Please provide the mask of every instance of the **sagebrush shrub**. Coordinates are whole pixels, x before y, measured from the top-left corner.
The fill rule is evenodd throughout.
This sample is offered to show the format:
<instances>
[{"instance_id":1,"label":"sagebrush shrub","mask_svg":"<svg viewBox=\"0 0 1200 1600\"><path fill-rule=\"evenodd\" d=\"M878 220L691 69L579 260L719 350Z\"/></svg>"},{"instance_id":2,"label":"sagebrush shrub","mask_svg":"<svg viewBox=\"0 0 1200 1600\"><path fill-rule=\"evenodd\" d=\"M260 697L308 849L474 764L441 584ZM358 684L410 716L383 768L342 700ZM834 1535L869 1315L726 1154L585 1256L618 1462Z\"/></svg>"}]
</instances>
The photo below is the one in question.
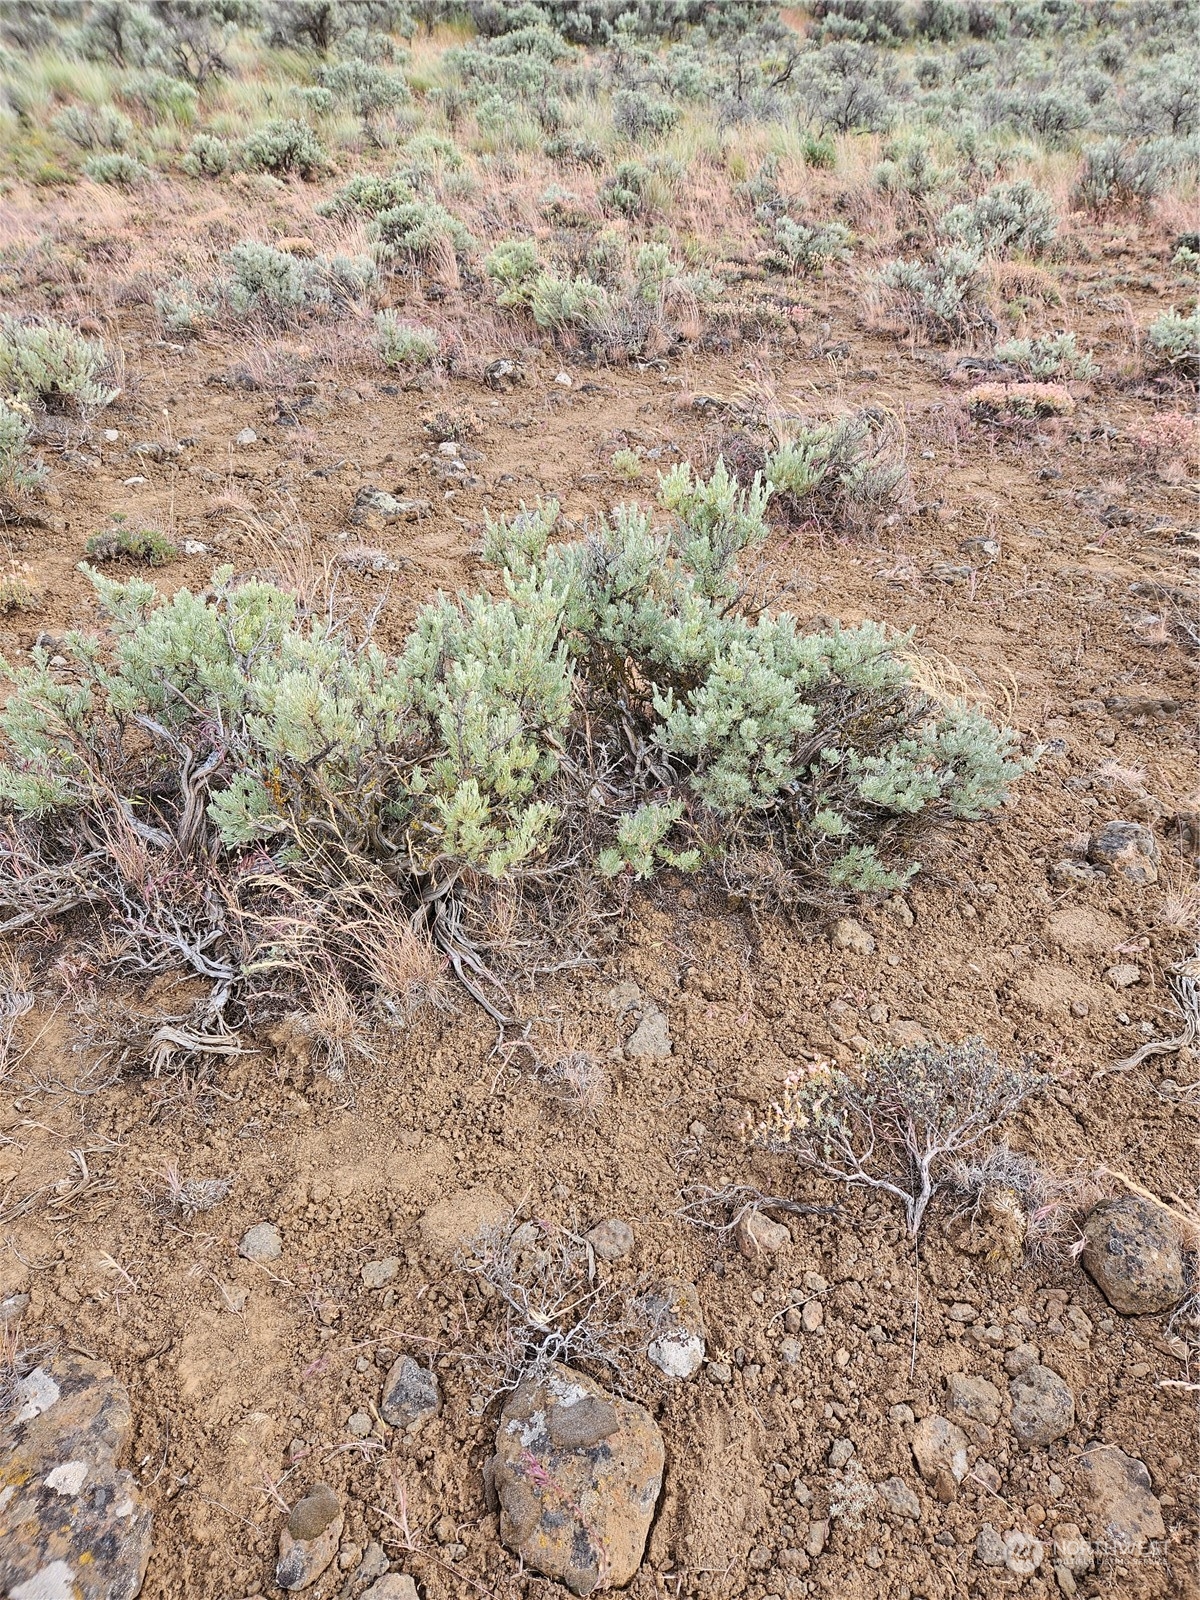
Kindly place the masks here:
<instances>
[{"instance_id":1,"label":"sagebrush shrub","mask_svg":"<svg viewBox=\"0 0 1200 1600\"><path fill-rule=\"evenodd\" d=\"M608 299L604 289L585 275L568 278L547 271L539 274L530 287L528 304L537 326L546 329L587 328L593 326L607 307Z\"/></svg>"},{"instance_id":2,"label":"sagebrush shrub","mask_svg":"<svg viewBox=\"0 0 1200 1600\"><path fill-rule=\"evenodd\" d=\"M1060 376L1081 380L1095 376L1098 369L1091 355L1078 349L1075 333L1065 332L1008 341L995 347L993 355L996 360L1021 368L1036 380L1049 380Z\"/></svg>"},{"instance_id":3,"label":"sagebrush shrub","mask_svg":"<svg viewBox=\"0 0 1200 1600\"><path fill-rule=\"evenodd\" d=\"M147 183L153 176L152 170L142 162L124 152L100 152L88 158L83 164L83 174L94 182L125 188L135 188Z\"/></svg>"},{"instance_id":4,"label":"sagebrush shrub","mask_svg":"<svg viewBox=\"0 0 1200 1600\"><path fill-rule=\"evenodd\" d=\"M361 60L349 59L321 68L317 84L329 93L334 104L345 106L365 120L409 101L412 97L408 85L401 73Z\"/></svg>"},{"instance_id":5,"label":"sagebrush shrub","mask_svg":"<svg viewBox=\"0 0 1200 1600\"><path fill-rule=\"evenodd\" d=\"M465 226L448 210L434 201L418 199L399 203L377 214L367 230L377 259L384 262L427 259L441 247L454 254L465 253L472 248L474 241Z\"/></svg>"},{"instance_id":6,"label":"sagebrush shrub","mask_svg":"<svg viewBox=\"0 0 1200 1600\"><path fill-rule=\"evenodd\" d=\"M427 367L436 360L440 347L440 341L436 331L400 318L395 311L388 309L377 313L374 322L374 345L385 365L391 367Z\"/></svg>"},{"instance_id":7,"label":"sagebrush shrub","mask_svg":"<svg viewBox=\"0 0 1200 1600\"><path fill-rule=\"evenodd\" d=\"M1146 334L1146 342L1159 364L1194 374L1200 366L1200 307L1183 316L1173 309L1160 315L1150 324Z\"/></svg>"},{"instance_id":8,"label":"sagebrush shrub","mask_svg":"<svg viewBox=\"0 0 1200 1600\"><path fill-rule=\"evenodd\" d=\"M0 492L31 488L41 480L44 469L29 462L29 443L33 428L32 417L28 405L16 398L0 399Z\"/></svg>"},{"instance_id":9,"label":"sagebrush shrub","mask_svg":"<svg viewBox=\"0 0 1200 1600\"><path fill-rule=\"evenodd\" d=\"M178 548L161 529L129 523L123 515L113 516L109 527L90 536L85 547L85 553L97 561L129 561L156 567L164 565L178 556Z\"/></svg>"},{"instance_id":10,"label":"sagebrush shrub","mask_svg":"<svg viewBox=\"0 0 1200 1600\"><path fill-rule=\"evenodd\" d=\"M1157 151L1146 146L1128 147L1116 139L1106 139L1084 151L1075 198L1077 204L1098 212L1125 206L1147 206L1160 192L1164 176L1164 165Z\"/></svg>"},{"instance_id":11,"label":"sagebrush shrub","mask_svg":"<svg viewBox=\"0 0 1200 1600\"><path fill-rule=\"evenodd\" d=\"M806 424L791 422L780 426L778 445L767 455L764 474L792 518L825 517L849 527L864 528L872 526L899 501L908 482L908 472L889 431L861 412L829 421Z\"/></svg>"},{"instance_id":12,"label":"sagebrush shrub","mask_svg":"<svg viewBox=\"0 0 1200 1600\"><path fill-rule=\"evenodd\" d=\"M1058 221L1051 200L1025 179L997 185L974 202L953 208L941 218L940 227L944 234L959 241L967 248L994 255L1008 255L1016 252L1031 255L1041 255L1052 245L1057 233Z\"/></svg>"},{"instance_id":13,"label":"sagebrush shrub","mask_svg":"<svg viewBox=\"0 0 1200 1600\"><path fill-rule=\"evenodd\" d=\"M133 137L134 125L128 117L111 106L89 107L74 105L65 107L51 121L51 129L85 151L123 151Z\"/></svg>"},{"instance_id":14,"label":"sagebrush shrub","mask_svg":"<svg viewBox=\"0 0 1200 1600\"><path fill-rule=\"evenodd\" d=\"M244 241L227 252L223 259L230 277L217 285L218 292L235 315L244 317L257 313L268 320L283 321L301 312L342 311L362 296L376 280L375 263L368 257L301 258L257 241Z\"/></svg>"},{"instance_id":15,"label":"sagebrush shrub","mask_svg":"<svg viewBox=\"0 0 1200 1600\"><path fill-rule=\"evenodd\" d=\"M293 118L275 119L252 131L239 145L238 154L241 164L249 171L263 171L275 174L296 173L306 180L314 178L329 165L327 152L315 132L305 123Z\"/></svg>"},{"instance_id":16,"label":"sagebrush shrub","mask_svg":"<svg viewBox=\"0 0 1200 1600\"><path fill-rule=\"evenodd\" d=\"M181 276L154 292L154 305L162 321L165 332L176 337L198 335L211 323L219 308L217 302L199 291L189 278Z\"/></svg>"},{"instance_id":17,"label":"sagebrush shrub","mask_svg":"<svg viewBox=\"0 0 1200 1600\"><path fill-rule=\"evenodd\" d=\"M382 175L363 173L356 173L328 199L318 202L315 208L318 215L329 217L364 215L370 217L416 199L407 177L400 174Z\"/></svg>"},{"instance_id":18,"label":"sagebrush shrub","mask_svg":"<svg viewBox=\"0 0 1200 1600\"><path fill-rule=\"evenodd\" d=\"M501 240L484 260L484 273L495 284L497 304L506 308L527 307L531 301L535 283L542 270L536 244L531 240Z\"/></svg>"},{"instance_id":19,"label":"sagebrush shrub","mask_svg":"<svg viewBox=\"0 0 1200 1600\"><path fill-rule=\"evenodd\" d=\"M614 95L612 110L614 128L620 136L633 143L652 141L662 137L676 125L680 116L680 110L668 102L657 99L640 90L620 90Z\"/></svg>"},{"instance_id":20,"label":"sagebrush shrub","mask_svg":"<svg viewBox=\"0 0 1200 1600\"><path fill-rule=\"evenodd\" d=\"M738 556L764 541L768 485L742 490L721 462L706 481L682 464L660 479L661 524L637 506L623 506L577 542L555 543L556 505L487 523L484 558L503 570L503 590L426 605L397 657L317 603L310 612L279 586L219 571L209 592L161 597L151 584L92 578L108 630L101 640L68 635L69 675L52 668L44 652L10 673L15 685L1 713L0 802L15 815L21 847L0 856L10 901L36 856L39 892L56 883L55 905L96 896L137 935L145 971L181 957L222 991L287 963L283 923L297 903L320 925L353 893L398 896L406 926L423 928L494 1015L497 991L473 938L504 893L529 927L571 939L578 927L560 914L565 886L720 865L730 853L773 859L803 900L895 888L918 870L912 852L932 826L984 816L1026 764L1012 756L1014 737L963 704L934 702L914 682L902 639L873 623L806 636L791 616L743 608ZM202 863L207 892L194 873L168 870L179 861Z\"/></svg>"},{"instance_id":21,"label":"sagebrush shrub","mask_svg":"<svg viewBox=\"0 0 1200 1600\"><path fill-rule=\"evenodd\" d=\"M226 141L217 136L201 132L193 138L186 153L181 158L180 165L187 174L194 177L219 177L229 169L232 161L232 153Z\"/></svg>"},{"instance_id":22,"label":"sagebrush shrub","mask_svg":"<svg viewBox=\"0 0 1200 1600\"><path fill-rule=\"evenodd\" d=\"M82 411L98 409L110 403L117 391L103 385L99 378L109 361L102 342L87 339L66 324L51 320L30 324L8 316L0 318L0 395L14 397L28 405L35 404L58 410L69 406Z\"/></svg>"},{"instance_id":23,"label":"sagebrush shrub","mask_svg":"<svg viewBox=\"0 0 1200 1600\"><path fill-rule=\"evenodd\" d=\"M932 336L944 339L960 336L980 327L995 327L995 320L987 303L985 278L980 253L960 248L937 251L931 263L896 259L886 263L876 280L891 293L896 307L913 322L924 326Z\"/></svg>"},{"instance_id":24,"label":"sagebrush shrub","mask_svg":"<svg viewBox=\"0 0 1200 1600\"><path fill-rule=\"evenodd\" d=\"M797 221L787 215L776 219L773 235L773 253L790 271L812 273L821 271L832 262L849 259L850 230L842 223L811 224Z\"/></svg>"}]
</instances>

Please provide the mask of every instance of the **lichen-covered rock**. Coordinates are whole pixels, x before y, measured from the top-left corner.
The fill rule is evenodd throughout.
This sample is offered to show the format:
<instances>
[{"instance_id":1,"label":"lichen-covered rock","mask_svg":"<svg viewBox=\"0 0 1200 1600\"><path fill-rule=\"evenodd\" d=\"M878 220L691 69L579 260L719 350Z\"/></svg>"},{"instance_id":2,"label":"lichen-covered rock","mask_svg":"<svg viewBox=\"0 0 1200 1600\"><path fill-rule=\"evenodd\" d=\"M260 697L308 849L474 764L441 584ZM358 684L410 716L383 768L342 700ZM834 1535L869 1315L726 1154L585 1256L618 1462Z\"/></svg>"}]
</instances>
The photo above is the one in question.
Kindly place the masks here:
<instances>
[{"instance_id":1,"label":"lichen-covered rock","mask_svg":"<svg viewBox=\"0 0 1200 1600\"><path fill-rule=\"evenodd\" d=\"M1077 1481L1080 1503L1089 1508L1092 1540L1105 1546L1113 1553L1140 1554L1147 1540L1160 1540L1166 1537L1160 1502L1152 1493L1149 1473L1144 1463L1115 1447L1096 1441L1088 1445L1077 1465Z\"/></svg>"},{"instance_id":2,"label":"lichen-covered rock","mask_svg":"<svg viewBox=\"0 0 1200 1600\"><path fill-rule=\"evenodd\" d=\"M380 1412L386 1422L392 1426L402 1428L411 1426L436 1416L441 1410L441 1396L435 1376L409 1356L402 1356L390 1368L384 1381L380 1403Z\"/></svg>"},{"instance_id":3,"label":"lichen-covered rock","mask_svg":"<svg viewBox=\"0 0 1200 1600\"><path fill-rule=\"evenodd\" d=\"M328 1484L318 1483L294 1506L288 1521L281 1533L275 1577L279 1587L289 1591L301 1590L314 1583L332 1562L337 1552L344 1523L344 1514L338 1495Z\"/></svg>"},{"instance_id":4,"label":"lichen-covered rock","mask_svg":"<svg viewBox=\"0 0 1200 1600\"><path fill-rule=\"evenodd\" d=\"M1091 838L1089 852L1091 861L1106 868L1136 885L1151 885L1157 881L1159 852L1154 836L1149 828L1133 821L1115 820L1103 825Z\"/></svg>"},{"instance_id":5,"label":"lichen-covered rock","mask_svg":"<svg viewBox=\"0 0 1200 1600\"><path fill-rule=\"evenodd\" d=\"M945 1503L953 1501L968 1469L968 1440L961 1430L942 1416L934 1415L922 1419L914 1425L911 1442L914 1457L922 1479L930 1486L937 1498Z\"/></svg>"},{"instance_id":6,"label":"lichen-covered rock","mask_svg":"<svg viewBox=\"0 0 1200 1600\"><path fill-rule=\"evenodd\" d=\"M0 1594L24 1600L130 1600L140 1592L150 1552L152 1517L130 1473L116 1465L132 1431L128 1393L107 1365L67 1353L25 1375L15 1386L14 1405L0 1434Z\"/></svg>"},{"instance_id":7,"label":"lichen-covered rock","mask_svg":"<svg viewBox=\"0 0 1200 1600\"><path fill-rule=\"evenodd\" d=\"M1181 1241L1172 1219L1162 1208L1141 1197L1132 1195L1100 1202L1085 1219L1082 1264L1115 1309L1126 1315L1163 1312L1174 1306L1184 1295L1185 1283Z\"/></svg>"},{"instance_id":8,"label":"lichen-covered rock","mask_svg":"<svg viewBox=\"0 0 1200 1600\"><path fill-rule=\"evenodd\" d=\"M544 1375L527 1377L505 1403L497 1432L494 1483L500 1506L500 1532L503 1542L536 1571L560 1581L577 1596L628 1585L639 1567L662 1482L666 1451L658 1427L645 1408L610 1395L586 1376L554 1363Z\"/></svg>"},{"instance_id":9,"label":"lichen-covered rock","mask_svg":"<svg viewBox=\"0 0 1200 1600\"><path fill-rule=\"evenodd\" d=\"M999 1391L987 1378L956 1372L946 1374L947 1409L952 1413L989 1427L995 1426L999 1419L1001 1408L1001 1396Z\"/></svg>"},{"instance_id":10,"label":"lichen-covered rock","mask_svg":"<svg viewBox=\"0 0 1200 1600\"><path fill-rule=\"evenodd\" d=\"M680 1278L666 1281L645 1296L642 1303L655 1331L647 1349L648 1359L668 1377L679 1380L690 1378L702 1365L705 1353L705 1330L701 1308L695 1287Z\"/></svg>"},{"instance_id":11,"label":"lichen-covered rock","mask_svg":"<svg viewBox=\"0 0 1200 1600\"><path fill-rule=\"evenodd\" d=\"M1033 1364L1012 1379L1009 1386L1012 1402L1011 1425L1020 1443L1027 1447L1046 1445L1065 1435L1075 1423L1075 1402L1072 1392L1059 1375L1045 1366Z\"/></svg>"}]
</instances>

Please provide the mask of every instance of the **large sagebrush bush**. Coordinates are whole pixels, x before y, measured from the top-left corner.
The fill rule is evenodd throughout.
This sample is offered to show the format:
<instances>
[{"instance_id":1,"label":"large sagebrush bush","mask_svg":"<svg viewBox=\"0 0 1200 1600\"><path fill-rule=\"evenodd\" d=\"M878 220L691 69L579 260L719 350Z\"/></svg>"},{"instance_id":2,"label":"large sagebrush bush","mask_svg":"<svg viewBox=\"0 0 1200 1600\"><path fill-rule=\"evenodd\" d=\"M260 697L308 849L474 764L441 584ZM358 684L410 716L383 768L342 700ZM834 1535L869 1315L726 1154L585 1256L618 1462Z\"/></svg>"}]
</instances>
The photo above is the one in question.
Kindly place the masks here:
<instances>
[{"instance_id":1,"label":"large sagebrush bush","mask_svg":"<svg viewBox=\"0 0 1200 1600\"><path fill-rule=\"evenodd\" d=\"M499 926L518 928L509 959L529 968L536 936L571 943L603 882L651 876L660 866L762 876L787 883L797 904L896 888L917 870L920 845L938 825L985 816L1023 768L1011 735L961 703L935 700L912 677L904 640L875 623L805 635L793 617L744 603L738 558L763 542L769 485L741 489L721 462L707 481L682 464L660 479L660 521L636 505L623 506L580 539L555 542L555 504L487 523L484 558L500 570L500 590L428 603L396 657L329 610L270 583L218 572L209 591L164 597L148 582L113 583L92 573L105 631L64 640L65 668L37 651L29 665L8 669L14 688L0 716L0 801L12 819L0 843L0 895L11 926L88 903L120 924L143 971L181 960L212 983L219 1003L263 972L276 985L298 946L349 894L385 893L494 1014L502 1015Z\"/></svg>"},{"instance_id":2,"label":"large sagebrush bush","mask_svg":"<svg viewBox=\"0 0 1200 1600\"><path fill-rule=\"evenodd\" d=\"M28 405L38 404L49 409L72 409L85 412L103 407L115 397L116 391L100 380L109 360L102 342L88 339L66 324L57 321L25 322L7 315L0 318L0 395L14 397Z\"/></svg>"},{"instance_id":3,"label":"large sagebrush bush","mask_svg":"<svg viewBox=\"0 0 1200 1600\"><path fill-rule=\"evenodd\" d=\"M1041 255L1050 247L1056 237L1058 222L1051 200L1026 180L998 184L972 203L953 208L940 220L941 231L967 248L994 255L1024 254Z\"/></svg>"}]
</instances>

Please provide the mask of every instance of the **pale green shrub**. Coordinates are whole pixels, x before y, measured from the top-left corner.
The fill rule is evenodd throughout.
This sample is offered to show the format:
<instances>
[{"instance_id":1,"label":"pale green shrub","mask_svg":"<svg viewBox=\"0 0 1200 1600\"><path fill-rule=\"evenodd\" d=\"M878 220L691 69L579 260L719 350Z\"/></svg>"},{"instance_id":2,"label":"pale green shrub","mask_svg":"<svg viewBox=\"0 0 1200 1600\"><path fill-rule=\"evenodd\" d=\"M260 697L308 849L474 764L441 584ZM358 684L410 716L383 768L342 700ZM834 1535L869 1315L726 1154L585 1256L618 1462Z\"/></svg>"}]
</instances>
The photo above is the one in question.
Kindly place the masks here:
<instances>
[{"instance_id":1,"label":"pale green shrub","mask_svg":"<svg viewBox=\"0 0 1200 1600\"><path fill-rule=\"evenodd\" d=\"M549 272L542 272L533 283L528 303L537 326L547 329L586 328L593 326L609 304L604 289L585 275L568 278Z\"/></svg>"},{"instance_id":2,"label":"pale green shrub","mask_svg":"<svg viewBox=\"0 0 1200 1600\"><path fill-rule=\"evenodd\" d=\"M134 126L129 118L111 106L92 108L74 105L65 107L51 121L51 129L85 151L123 151L133 137Z\"/></svg>"},{"instance_id":3,"label":"pale green shrub","mask_svg":"<svg viewBox=\"0 0 1200 1600\"><path fill-rule=\"evenodd\" d=\"M329 217L340 217L356 215L376 216L380 213L414 200L412 188L407 178L401 174L383 175L356 173L328 199L318 202L315 208L318 215Z\"/></svg>"},{"instance_id":4,"label":"pale green shrub","mask_svg":"<svg viewBox=\"0 0 1200 1600\"><path fill-rule=\"evenodd\" d=\"M156 528L130 524L124 514L117 514L112 517L109 527L89 537L84 552L97 561L127 561L157 567L164 565L178 556L178 549L165 533Z\"/></svg>"},{"instance_id":5,"label":"pale green shrub","mask_svg":"<svg viewBox=\"0 0 1200 1600\"><path fill-rule=\"evenodd\" d=\"M300 312L341 311L361 297L376 281L376 267L369 257L300 258L257 241L246 241L232 248L223 259L231 274L219 287L224 300L237 316L261 315L270 321L286 321Z\"/></svg>"},{"instance_id":6,"label":"pale green shrub","mask_svg":"<svg viewBox=\"0 0 1200 1600\"><path fill-rule=\"evenodd\" d=\"M181 276L154 293L154 305L163 323L164 331L175 337L199 335L211 323L219 308L218 302L198 291L189 278Z\"/></svg>"},{"instance_id":7,"label":"pale green shrub","mask_svg":"<svg viewBox=\"0 0 1200 1600\"><path fill-rule=\"evenodd\" d=\"M425 261L440 248L456 254L467 252L475 242L463 224L439 203L426 200L412 200L395 205L377 214L367 231L376 257L381 263L402 260Z\"/></svg>"},{"instance_id":8,"label":"pale green shrub","mask_svg":"<svg viewBox=\"0 0 1200 1600\"><path fill-rule=\"evenodd\" d=\"M484 273L496 286L497 303L506 308L527 307L530 303L536 281L542 270L536 244L531 240L506 240L497 244L484 260Z\"/></svg>"},{"instance_id":9,"label":"pale green shrub","mask_svg":"<svg viewBox=\"0 0 1200 1600\"><path fill-rule=\"evenodd\" d=\"M1048 250L1057 235L1058 220L1049 198L1024 179L994 186L976 201L954 208L941 218L940 227L944 234L961 242L966 248L993 255L1025 254L1038 256Z\"/></svg>"},{"instance_id":10,"label":"pale green shrub","mask_svg":"<svg viewBox=\"0 0 1200 1600\"><path fill-rule=\"evenodd\" d=\"M1020 368L1038 381L1062 377L1084 380L1094 377L1098 370L1091 354L1077 349L1076 335L1072 332L1061 332L1027 339L1015 339L997 346L992 353L995 359Z\"/></svg>"},{"instance_id":11,"label":"pale green shrub","mask_svg":"<svg viewBox=\"0 0 1200 1600\"><path fill-rule=\"evenodd\" d=\"M120 85L119 95L124 102L138 107L149 114L158 122L167 119L186 125L194 121L198 105L198 93L194 85L164 71L148 70L129 74Z\"/></svg>"},{"instance_id":12,"label":"pale green shrub","mask_svg":"<svg viewBox=\"0 0 1200 1600\"><path fill-rule=\"evenodd\" d=\"M936 252L931 263L897 259L885 264L875 280L890 291L896 308L913 322L924 326L933 337L955 338L981 326L994 326L994 320L986 301L986 285L980 253L972 250L948 249Z\"/></svg>"},{"instance_id":13,"label":"pale green shrub","mask_svg":"<svg viewBox=\"0 0 1200 1600\"><path fill-rule=\"evenodd\" d=\"M440 340L435 330L403 320L391 309L377 313L374 322L374 344L385 365L392 367L427 367L436 360L440 347Z\"/></svg>"},{"instance_id":14,"label":"pale green shrub","mask_svg":"<svg viewBox=\"0 0 1200 1600\"><path fill-rule=\"evenodd\" d=\"M142 162L124 152L102 152L89 157L83 164L83 174L94 182L125 188L141 187L153 177L152 170Z\"/></svg>"},{"instance_id":15,"label":"pale green shrub","mask_svg":"<svg viewBox=\"0 0 1200 1600\"><path fill-rule=\"evenodd\" d=\"M44 474L43 468L28 461L30 439L33 429L30 408L17 398L0 399L0 492L31 488L39 482Z\"/></svg>"},{"instance_id":16,"label":"pale green shrub","mask_svg":"<svg viewBox=\"0 0 1200 1600\"><path fill-rule=\"evenodd\" d=\"M269 172L275 174L296 173L306 180L314 178L329 165L327 152L315 132L305 123L293 118L273 120L256 129L242 141L238 149L239 161L248 170Z\"/></svg>"},{"instance_id":17,"label":"pale green shrub","mask_svg":"<svg viewBox=\"0 0 1200 1600\"><path fill-rule=\"evenodd\" d=\"M50 320L39 323L24 323L10 316L0 317L0 394L56 410L71 407L81 411L96 410L110 403L117 393L99 381L109 359L102 343L85 338L66 324Z\"/></svg>"},{"instance_id":18,"label":"pale green shrub","mask_svg":"<svg viewBox=\"0 0 1200 1600\"><path fill-rule=\"evenodd\" d=\"M781 426L779 444L767 456L764 474L792 518L825 517L844 525L861 529L873 526L900 501L908 484L907 470L890 431L861 412L829 421L810 424L789 423Z\"/></svg>"},{"instance_id":19,"label":"pale green shrub","mask_svg":"<svg viewBox=\"0 0 1200 1600\"><path fill-rule=\"evenodd\" d=\"M1116 139L1107 139L1084 150L1080 175L1075 195L1076 203L1095 211L1126 206L1147 206L1161 191L1165 175L1164 163L1158 152L1145 146L1128 147Z\"/></svg>"},{"instance_id":20,"label":"pale green shrub","mask_svg":"<svg viewBox=\"0 0 1200 1600\"><path fill-rule=\"evenodd\" d=\"M181 159L180 164L184 172L194 177L219 177L229 169L232 159L232 153L226 141L217 136L201 132L193 138L187 151Z\"/></svg>"},{"instance_id":21,"label":"pale green shrub","mask_svg":"<svg viewBox=\"0 0 1200 1600\"><path fill-rule=\"evenodd\" d=\"M1194 374L1200 366L1200 308L1184 316L1172 309L1155 318L1147 330L1146 341L1155 358L1160 364Z\"/></svg>"},{"instance_id":22,"label":"pale green shrub","mask_svg":"<svg viewBox=\"0 0 1200 1600\"><path fill-rule=\"evenodd\" d=\"M851 236L850 230L842 223L812 224L798 222L788 216L781 216L775 223L773 238L773 253L791 272L820 273L832 262L849 259Z\"/></svg>"},{"instance_id":23,"label":"pale green shrub","mask_svg":"<svg viewBox=\"0 0 1200 1600\"><path fill-rule=\"evenodd\" d=\"M347 107L364 120L410 101L411 94L406 80L398 73L362 60L348 59L322 68L318 77L319 86L329 92L335 104Z\"/></svg>"}]
</instances>

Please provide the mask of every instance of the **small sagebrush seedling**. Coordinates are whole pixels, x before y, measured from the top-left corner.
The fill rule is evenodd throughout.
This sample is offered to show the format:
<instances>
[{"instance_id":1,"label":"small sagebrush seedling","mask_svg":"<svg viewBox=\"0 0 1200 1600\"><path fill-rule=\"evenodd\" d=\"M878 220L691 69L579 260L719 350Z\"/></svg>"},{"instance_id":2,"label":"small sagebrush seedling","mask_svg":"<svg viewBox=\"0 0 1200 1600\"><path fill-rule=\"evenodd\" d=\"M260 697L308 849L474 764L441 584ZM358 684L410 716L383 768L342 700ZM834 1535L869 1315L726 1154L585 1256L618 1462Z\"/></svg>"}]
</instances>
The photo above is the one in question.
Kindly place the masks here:
<instances>
[{"instance_id":1,"label":"small sagebrush seedling","mask_svg":"<svg viewBox=\"0 0 1200 1600\"><path fill-rule=\"evenodd\" d=\"M162 531L151 527L128 525L124 516L118 514L112 518L112 526L90 536L85 547L86 554L99 561L127 561L156 567L164 565L178 556L178 548Z\"/></svg>"},{"instance_id":2,"label":"small sagebrush seedling","mask_svg":"<svg viewBox=\"0 0 1200 1600\"><path fill-rule=\"evenodd\" d=\"M854 1075L827 1061L790 1074L781 1098L761 1121L746 1130L754 1142L795 1156L801 1165L842 1183L887 1192L903 1205L910 1235L917 1237L933 1194L953 1177L954 1163L964 1159L1047 1080L1026 1066L1007 1068L979 1037L945 1048L926 1043L866 1056Z\"/></svg>"}]
</instances>

